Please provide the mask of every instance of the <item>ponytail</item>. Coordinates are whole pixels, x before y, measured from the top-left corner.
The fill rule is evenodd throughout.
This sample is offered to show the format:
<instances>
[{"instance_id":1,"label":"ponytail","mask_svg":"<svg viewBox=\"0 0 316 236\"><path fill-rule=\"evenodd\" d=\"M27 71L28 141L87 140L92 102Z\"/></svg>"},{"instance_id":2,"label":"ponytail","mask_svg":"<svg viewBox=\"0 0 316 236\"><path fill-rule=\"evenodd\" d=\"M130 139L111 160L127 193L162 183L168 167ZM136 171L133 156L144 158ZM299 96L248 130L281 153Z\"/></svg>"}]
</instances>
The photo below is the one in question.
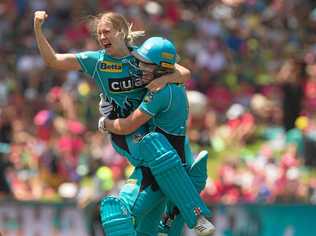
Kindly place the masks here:
<instances>
[{"instance_id":1,"label":"ponytail","mask_svg":"<svg viewBox=\"0 0 316 236\"><path fill-rule=\"evenodd\" d=\"M128 29L128 30L127 34L125 38L126 38L126 41L129 46L132 46L134 42L135 39L141 37L145 36L145 31L132 31L133 24L129 24Z\"/></svg>"}]
</instances>

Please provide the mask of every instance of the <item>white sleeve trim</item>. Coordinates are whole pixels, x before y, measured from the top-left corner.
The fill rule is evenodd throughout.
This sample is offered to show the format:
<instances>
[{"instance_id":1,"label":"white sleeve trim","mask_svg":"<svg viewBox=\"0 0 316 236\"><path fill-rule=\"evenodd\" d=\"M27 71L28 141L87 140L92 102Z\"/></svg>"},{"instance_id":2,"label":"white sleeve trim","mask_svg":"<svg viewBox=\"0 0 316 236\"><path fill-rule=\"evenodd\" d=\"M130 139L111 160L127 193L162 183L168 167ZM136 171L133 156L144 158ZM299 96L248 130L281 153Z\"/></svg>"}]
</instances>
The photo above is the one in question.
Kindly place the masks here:
<instances>
[{"instance_id":1,"label":"white sleeve trim","mask_svg":"<svg viewBox=\"0 0 316 236\"><path fill-rule=\"evenodd\" d=\"M77 57L78 61L79 59L80 64L83 68L86 73L87 71L87 69L82 61L81 56L81 52Z\"/></svg>"},{"instance_id":2,"label":"white sleeve trim","mask_svg":"<svg viewBox=\"0 0 316 236\"><path fill-rule=\"evenodd\" d=\"M143 107L140 107L139 109L144 112L148 114L153 117L157 114L155 114L149 111Z\"/></svg>"},{"instance_id":3,"label":"white sleeve trim","mask_svg":"<svg viewBox=\"0 0 316 236\"><path fill-rule=\"evenodd\" d=\"M101 80L101 78L97 70L96 72L97 76L100 83L102 87L102 92L104 93L106 91L107 91L103 84ZM92 77L93 79L94 77L95 72ZM107 94L103 94L105 95Z\"/></svg>"},{"instance_id":4,"label":"white sleeve trim","mask_svg":"<svg viewBox=\"0 0 316 236\"><path fill-rule=\"evenodd\" d=\"M169 102L168 107L164 110L161 112L166 112L170 109L173 97L173 96L170 85L166 85L168 86L170 96L169 97Z\"/></svg>"},{"instance_id":5,"label":"white sleeve trim","mask_svg":"<svg viewBox=\"0 0 316 236\"><path fill-rule=\"evenodd\" d=\"M97 71L97 66L98 66L100 60L100 53L99 53L99 56L94 69L94 71L92 75L92 79ZM98 76L99 76L99 75ZM100 77L99 77L100 78Z\"/></svg>"}]
</instances>

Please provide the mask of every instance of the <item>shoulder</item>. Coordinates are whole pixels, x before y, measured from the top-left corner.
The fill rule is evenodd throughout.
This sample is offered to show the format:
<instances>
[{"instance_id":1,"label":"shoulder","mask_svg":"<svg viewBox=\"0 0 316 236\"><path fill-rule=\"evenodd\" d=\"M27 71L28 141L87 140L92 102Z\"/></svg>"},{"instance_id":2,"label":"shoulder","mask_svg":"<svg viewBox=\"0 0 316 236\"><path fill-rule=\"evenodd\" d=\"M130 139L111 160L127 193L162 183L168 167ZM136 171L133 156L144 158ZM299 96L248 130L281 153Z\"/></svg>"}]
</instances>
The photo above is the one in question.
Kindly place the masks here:
<instances>
[{"instance_id":1,"label":"shoulder","mask_svg":"<svg viewBox=\"0 0 316 236\"><path fill-rule=\"evenodd\" d=\"M171 95L171 89L167 84L165 87L158 91L148 91L143 100L145 104L146 103L154 103L158 102L158 103L162 104L168 101Z\"/></svg>"},{"instance_id":2,"label":"shoulder","mask_svg":"<svg viewBox=\"0 0 316 236\"><path fill-rule=\"evenodd\" d=\"M76 54L78 58L79 57L81 59L99 59L102 54L104 54L104 50L98 50L96 51L86 51L80 52Z\"/></svg>"},{"instance_id":3,"label":"shoulder","mask_svg":"<svg viewBox=\"0 0 316 236\"><path fill-rule=\"evenodd\" d=\"M186 93L186 89L184 85L182 84L177 84L171 83L173 84L168 84L169 90L169 92L174 93Z\"/></svg>"},{"instance_id":4,"label":"shoulder","mask_svg":"<svg viewBox=\"0 0 316 236\"><path fill-rule=\"evenodd\" d=\"M166 86L161 89L157 91L149 91L148 94L152 94L154 96L165 96L169 94L172 90L172 86L171 88L170 84L167 84Z\"/></svg>"}]
</instances>

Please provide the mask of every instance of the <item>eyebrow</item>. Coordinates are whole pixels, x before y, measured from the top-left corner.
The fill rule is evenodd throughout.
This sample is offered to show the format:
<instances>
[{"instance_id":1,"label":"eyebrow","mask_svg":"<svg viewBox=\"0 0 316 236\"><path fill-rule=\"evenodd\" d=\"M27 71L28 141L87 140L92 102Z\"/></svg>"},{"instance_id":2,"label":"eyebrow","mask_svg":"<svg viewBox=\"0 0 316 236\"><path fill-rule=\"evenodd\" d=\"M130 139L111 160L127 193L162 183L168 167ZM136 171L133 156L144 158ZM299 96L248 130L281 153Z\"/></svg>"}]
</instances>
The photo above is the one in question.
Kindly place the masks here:
<instances>
[{"instance_id":1,"label":"eyebrow","mask_svg":"<svg viewBox=\"0 0 316 236\"><path fill-rule=\"evenodd\" d=\"M98 33L105 32L110 32L112 30L108 29L98 30L100 29L97 30Z\"/></svg>"}]
</instances>

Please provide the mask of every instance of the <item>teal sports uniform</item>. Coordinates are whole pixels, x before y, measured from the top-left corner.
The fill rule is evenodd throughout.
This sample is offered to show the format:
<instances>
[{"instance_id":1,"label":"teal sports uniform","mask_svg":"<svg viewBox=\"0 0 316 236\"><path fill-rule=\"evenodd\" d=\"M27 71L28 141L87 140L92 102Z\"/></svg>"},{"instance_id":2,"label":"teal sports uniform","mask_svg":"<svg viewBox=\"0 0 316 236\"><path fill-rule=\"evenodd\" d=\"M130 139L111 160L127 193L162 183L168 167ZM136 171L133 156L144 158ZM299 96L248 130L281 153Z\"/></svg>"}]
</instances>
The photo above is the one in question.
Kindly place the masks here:
<instances>
[{"instance_id":1,"label":"teal sports uniform","mask_svg":"<svg viewBox=\"0 0 316 236\"><path fill-rule=\"evenodd\" d=\"M76 56L80 64L83 71L93 79L94 79L102 93L118 106L118 112L121 117L126 117L138 107L147 91L144 86L140 78L137 77L137 71L135 71L134 67L137 63L134 57L130 55L118 59L106 54L106 50L100 50L98 51L89 51L76 54Z\"/></svg>"},{"instance_id":2,"label":"teal sports uniform","mask_svg":"<svg viewBox=\"0 0 316 236\"><path fill-rule=\"evenodd\" d=\"M191 169L193 160L190 146L188 141L185 136L186 132L188 113L189 111L187 98L185 88L182 84L167 84L163 89L157 92L148 92L139 107L141 111L151 116L153 124L155 127L155 131L163 134L167 138L169 142L177 152L185 166L195 186L199 193L204 187L207 176L206 173L206 162L204 158L204 167L199 167L201 171L197 171L195 167ZM167 212L174 222L168 235L173 236L179 235L183 228L184 221L183 217L176 212L174 212L174 203L168 202ZM201 210L206 214L210 214L209 210L205 208ZM142 227L146 228L145 223ZM170 222L167 226L170 227Z\"/></svg>"},{"instance_id":3,"label":"teal sports uniform","mask_svg":"<svg viewBox=\"0 0 316 236\"><path fill-rule=\"evenodd\" d=\"M142 111L153 117L152 120L154 126L158 127L167 133L176 136L185 136L186 132L186 124L188 117L189 108L188 107L188 102L186 98L186 92L184 86L181 84L169 84L164 88L157 92L148 92L145 97L139 108Z\"/></svg>"},{"instance_id":4,"label":"teal sports uniform","mask_svg":"<svg viewBox=\"0 0 316 236\"><path fill-rule=\"evenodd\" d=\"M113 215L109 214L103 214L104 221L111 221L112 217L116 219L117 210L126 207L128 214L134 219L128 218L124 219L126 225L134 224L141 229L137 231L137 235L151 235L153 228L143 234L142 222L145 216L150 214L154 220L152 226L156 233L165 202L165 196L151 185L156 181L146 180L151 179L151 175L145 167L141 167L144 163L142 157L142 153L136 144L139 142L139 139L151 130L150 126L144 126L128 136L117 135L111 134L112 143L117 152L128 158L131 163L137 167L131 177L136 179L132 189L129 183L123 188L120 194L120 201L119 203L111 198L108 199L113 210ZM117 114L121 118L127 117L132 111L136 109L147 91L137 76L137 72L134 67L136 62L132 55L117 59L106 54L105 50L99 51L89 51L76 54L78 60L83 71L94 79L102 93L109 98L113 105ZM185 132L185 125L183 125L176 131L172 130L171 134L180 134L182 144L184 140L182 136ZM188 164L192 162L192 158L188 158ZM131 228L130 235L135 235ZM107 235L115 235L114 231ZM147 199L154 200L146 203ZM186 150L190 150L188 144ZM184 153L179 156L183 157ZM125 217L125 213L121 217Z\"/></svg>"},{"instance_id":5,"label":"teal sports uniform","mask_svg":"<svg viewBox=\"0 0 316 236\"><path fill-rule=\"evenodd\" d=\"M137 76L137 71L134 67L138 61L131 55L118 59L106 54L106 50L99 50L97 51L88 51L77 53L76 57L81 66L82 71L93 79L97 84L102 93L109 99L119 117L122 118L126 117L139 106L147 90ZM153 183L152 176L146 168L142 167L139 159L137 159L137 155L132 156L130 151L134 142L146 132L148 132L149 127L142 127L132 134L127 136L111 134L111 138L112 144L116 151L128 159L132 165L136 167L128 182L120 195L120 199L134 218L138 222L142 215L150 211L154 214L151 218L151 223L153 230L157 231L160 218L162 211L152 211L154 204L155 207L163 210L164 206L162 200L154 201L147 205L141 197L137 198L138 192L142 191L145 196L150 195L152 200L163 197L160 191L155 191L155 195L152 190L148 185ZM144 183L144 174L147 182L148 183ZM126 223L130 224L130 218ZM105 217L102 213L100 217ZM132 208L134 205L138 206Z\"/></svg>"},{"instance_id":6,"label":"teal sports uniform","mask_svg":"<svg viewBox=\"0 0 316 236\"><path fill-rule=\"evenodd\" d=\"M87 51L76 54L77 59L79 62L84 73L88 74L97 84L102 93L109 99L113 106L116 114L119 118L125 118L138 107L147 91L138 75L138 71L134 68L137 64L136 59L131 55L126 56L118 59L106 54L106 50L101 50L97 51ZM134 155L133 157L129 150L137 138L144 135L148 131L148 127L144 126L128 136L122 135L111 134L112 145L116 151L127 158L133 166L139 166L141 160Z\"/></svg>"}]
</instances>

